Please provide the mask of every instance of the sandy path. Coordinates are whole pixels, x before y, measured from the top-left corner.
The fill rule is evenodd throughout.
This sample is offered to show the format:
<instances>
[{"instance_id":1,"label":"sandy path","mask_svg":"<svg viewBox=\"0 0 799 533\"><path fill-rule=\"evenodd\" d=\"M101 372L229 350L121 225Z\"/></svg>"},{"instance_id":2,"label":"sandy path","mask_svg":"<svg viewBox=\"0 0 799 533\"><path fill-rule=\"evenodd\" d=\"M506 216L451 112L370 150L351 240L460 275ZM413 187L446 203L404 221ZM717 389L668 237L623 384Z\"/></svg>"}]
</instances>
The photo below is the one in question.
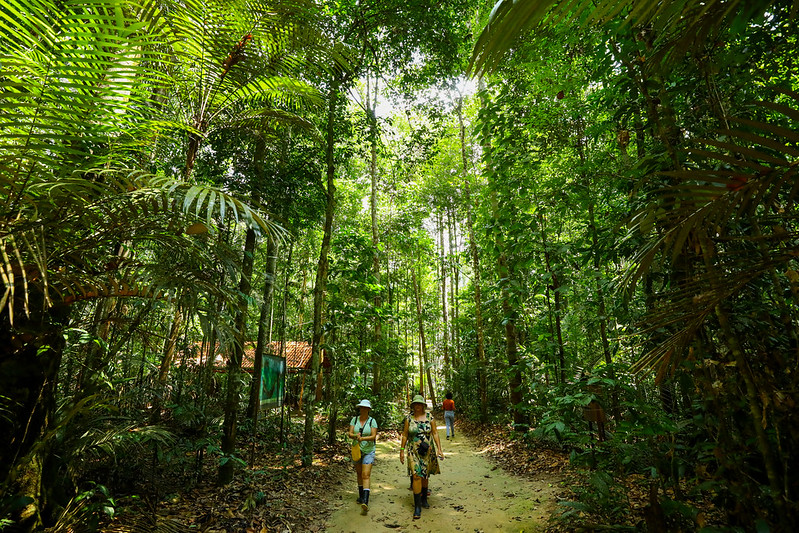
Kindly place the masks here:
<instances>
[{"instance_id":1,"label":"sandy path","mask_svg":"<svg viewBox=\"0 0 799 533\"><path fill-rule=\"evenodd\" d=\"M526 533L542 531L545 521L554 505L553 496L556 492L555 482L551 478L530 481L512 476L491 464L467 438L460 434L453 440L446 440L443 424L438 429L445 457L441 464L442 474L431 476L430 487L432 493L429 499L430 509L422 509L421 519L412 521L413 501L405 466L399 463L399 444L397 440L382 441L378 438L376 461L372 471L370 505L368 514L362 515L360 507L356 502L357 492L355 473L343 483L338 494L331 498L335 510L324 526L328 532L375 532L379 531L440 532L503 532Z\"/></svg>"}]
</instances>

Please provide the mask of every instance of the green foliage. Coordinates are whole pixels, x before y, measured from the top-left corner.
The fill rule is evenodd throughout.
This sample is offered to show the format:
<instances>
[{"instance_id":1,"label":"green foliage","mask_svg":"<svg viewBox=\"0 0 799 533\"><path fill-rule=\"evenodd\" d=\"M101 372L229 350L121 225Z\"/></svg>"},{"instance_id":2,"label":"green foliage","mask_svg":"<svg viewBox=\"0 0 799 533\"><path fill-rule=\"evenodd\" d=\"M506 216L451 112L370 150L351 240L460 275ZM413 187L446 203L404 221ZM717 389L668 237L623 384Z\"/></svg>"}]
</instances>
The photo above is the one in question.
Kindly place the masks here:
<instances>
[{"instance_id":1,"label":"green foliage","mask_svg":"<svg viewBox=\"0 0 799 533\"><path fill-rule=\"evenodd\" d=\"M567 523L584 515L588 514L606 523L623 523L629 504L626 494L622 486L607 472L597 471L589 475L586 485L578 488L575 492L578 497L577 501L560 502L560 505L566 507L559 518Z\"/></svg>"},{"instance_id":2,"label":"green foliage","mask_svg":"<svg viewBox=\"0 0 799 533\"><path fill-rule=\"evenodd\" d=\"M103 485L88 481L86 489L79 492L68 504L54 527L58 529L62 528L67 529L74 527L86 528L90 530L97 530L101 522L107 518L113 518L117 504L107 488Z\"/></svg>"},{"instance_id":3,"label":"green foliage","mask_svg":"<svg viewBox=\"0 0 799 533\"><path fill-rule=\"evenodd\" d=\"M777 2L769 1L752 2L715 0L711 1L683 0L650 6L635 6L627 0L606 0L599 2L588 2L581 0L562 2L529 0L512 2L505 0L498 0L491 12L486 25L475 44L469 70L478 73L494 70L504 55L521 35L540 25L571 25L575 23L586 26L592 24L603 25L619 32L631 28L648 28L653 35L649 46L659 48L656 60L668 63L680 61L686 52L695 52L714 39L726 28L738 29L759 19ZM798 8L796 2L791 2L793 12Z\"/></svg>"}]
</instances>

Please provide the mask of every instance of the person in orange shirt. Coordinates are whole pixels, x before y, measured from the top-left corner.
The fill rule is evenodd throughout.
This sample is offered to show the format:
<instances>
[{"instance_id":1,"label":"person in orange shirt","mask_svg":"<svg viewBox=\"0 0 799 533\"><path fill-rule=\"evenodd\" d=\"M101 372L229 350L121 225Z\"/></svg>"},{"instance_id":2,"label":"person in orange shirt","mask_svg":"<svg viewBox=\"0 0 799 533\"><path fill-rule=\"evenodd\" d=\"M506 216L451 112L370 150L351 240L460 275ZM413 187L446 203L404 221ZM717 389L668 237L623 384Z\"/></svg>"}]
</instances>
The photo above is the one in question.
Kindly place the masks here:
<instances>
[{"instance_id":1,"label":"person in orange shirt","mask_svg":"<svg viewBox=\"0 0 799 533\"><path fill-rule=\"evenodd\" d=\"M455 435L454 431L455 405L452 399L452 392L446 392L446 398L443 403L444 416L446 427L446 438L450 440L450 433L454 440Z\"/></svg>"}]
</instances>

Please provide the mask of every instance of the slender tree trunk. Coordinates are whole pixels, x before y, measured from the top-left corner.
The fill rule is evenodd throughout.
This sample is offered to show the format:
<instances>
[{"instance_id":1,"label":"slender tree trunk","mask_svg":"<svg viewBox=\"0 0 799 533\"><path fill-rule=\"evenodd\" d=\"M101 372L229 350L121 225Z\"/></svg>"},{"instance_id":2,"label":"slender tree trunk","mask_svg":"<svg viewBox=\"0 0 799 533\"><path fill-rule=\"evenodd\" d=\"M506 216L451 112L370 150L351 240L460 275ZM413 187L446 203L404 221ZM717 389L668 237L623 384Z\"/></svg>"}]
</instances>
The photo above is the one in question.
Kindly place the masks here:
<instances>
[{"instance_id":1,"label":"slender tree trunk","mask_svg":"<svg viewBox=\"0 0 799 533\"><path fill-rule=\"evenodd\" d=\"M166 386L168 375L173 361L180 329L183 322L181 307L179 301L175 301L173 318L168 336L165 340L162 359L159 371L158 383L162 387Z\"/></svg>"},{"instance_id":2,"label":"slender tree trunk","mask_svg":"<svg viewBox=\"0 0 799 533\"><path fill-rule=\"evenodd\" d=\"M556 340L558 371L559 383L562 384L566 382L565 348L563 343L562 326L561 320L562 318L560 290L560 286L558 274L553 270L549 246L546 237L545 221L543 215L539 213L539 219L541 227L542 244L544 252L545 264L546 270L550 277L550 282L548 286L554 296L554 309L551 311L554 316L554 324Z\"/></svg>"},{"instance_id":3,"label":"slender tree trunk","mask_svg":"<svg viewBox=\"0 0 799 533\"><path fill-rule=\"evenodd\" d=\"M528 427L527 421L523 410L523 397L522 390L523 384L522 369L518 354L518 333L515 325L517 313L512 304L509 286L511 274L507 262L504 243L500 232L495 230L495 246L498 251L497 266L502 298L503 321L505 325L506 353L509 369L509 394L514 423L514 431L527 431ZM496 192L492 190L491 197L493 215L496 227L499 214L499 205ZM490 168L490 158L487 164Z\"/></svg>"},{"instance_id":4,"label":"slender tree trunk","mask_svg":"<svg viewBox=\"0 0 799 533\"><path fill-rule=\"evenodd\" d=\"M323 340L322 326L325 294L329 268L329 255L335 206L335 165L334 161L336 112L341 80L335 79L331 86L329 94L326 140L326 175L327 185L324 230L314 289L314 308L311 383L315 383L319 375L321 362L321 347ZM313 427L316 399L313 393L314 387L310 386L306 388L305 409L305 417L302 464L307 467L313 462Z\"/></svg>"},{"instance_id":5,"label":"slender tree trunk","mask_svg":"<svg viewBox=\"0 0 799 533\"><path fill-rule=\"evenodd\" d=\"M89 344L84 365L79 374L79 386L83 397L96 393L97 388L94 379L97 374L105 370L110 352L108 345L112 343L110 335L112 320L110 320L115 309L118 305L118 298L112 297L106 297L98 300L93 321L95 337L104 342L104 346L96 342ZM129 248L120 243L116 248L115 253L118 261L124 260L129 254Z\"/></svg>"},{"instance_id":6,"label":"slender tree trunk","mask_svg":"<svg viewBox=\"0 0 799 533\"><path fill-rule=\"evenodd\" d=\"M487 135L483 137L483 146L484 172L489 178L490 195L492 212L494 223L494 242L497 253L497 272L501 289L503 320L505 329L506 353L509 370L508 382L511 407L514 423L514 430L527 432L528 426L523 408L523 396L522 392L523 382L522 369L518 353L518 333L516 327L517 312L511 301L510 283L512 274L508 262L503 236L499 226L500 213L496 179L493 168L491 138ZM486 107L488 102L485 96L481 100L482 105Z\"/></svg>"},{"instance_id":7,"label":"slender tree trunk","mask_svg":"<svg viewBox=\"0 0 799 533\"><path fill-rule=\"evenodd\" d=\"M467 217L467 228L473 273L473 278L475 309L475 315L476 347L478 363L478 389L480 400L480 420L484 422L488 421L487 375L487 368L484 343L484 331L482 313L481 280L479 255L474 231L473 212L471 195L469 163L466 146L464 124L461 98L457 107L464 181L464 199Z\"/></svg>"},{"instance_id":8,"label":"slender tree trunk","mask_svg":"<svg viewBox=\"0 0 799 533\"><path fill-rule=\"evenodd\" d=\"M328 420L328 446L334 446L338 433L337 428L339 405L338 399L340 391L341 375L337 363L337 359L334 354L328 353L331 361L331 366L329 388L331 392L330 397L330 406ZM338 326L334 322L330 335L330 344L334 347L337 343Z\"/></svg>"},{"instance_id":9,"label":"slender tree trunk","mask_svg":"<svg viewBox=\"0 0 799 533\"><path fill-rule=\"evenodd\" d=\"M92 394L97 390L92 380L103 368L105 360L105 349L99 342L92 342L87 347L85 360L78 377L79 387L82 392L82 395L87 396ZM107 342L110 329L112 311L116 303L116 298L111 297L109 298L102 298L97 300L93 320L95 338L99 341Z\"/></svg>"},{"instance_id":10,"label":"slender tree trunk","mask_svg":"<svg viewBox=\"0 0 799 533\"><path fill-rule=\"evenodd\" d=\"M240 392L240 374L246 339L246 329L248 302L251 290L251 281L254 259L256 236L255 231L251 228L247 228L242 265L242 273L239 286L240 296L235 327L239 337L232 350L227 367L227 390L224 413L223 434L221 445L221 451L227 460L220 465L218 473L218 484L225 485L233 480L235 462L230 457L235 453L236 447L237 426Z\"/></svg>"},{"instance_id":11,"label":"slender tree trunk","mask_svg":"<svg viewBox=\"0 0 799 533\"><path fill-rule=\"evenodd\" d=\"M774 502L782 525L788 527L784 498L783 487L780 474L771 444L765 430L767 419L761 401L752 370L748 362L742 346L730 322L726 310L719 304L715 306L714 311L740 375L744 381L748 407L750 411L752 426L755 434L758 449L763 459L767 477ZM699 237L700 245L706 267L714 290L719 290L717 280L722 278L716 272L716 267L713 260L715 254L712 241L703 232Z\"/></svg>"},{"instance_id":12,"label":"slender tree trunk","mask_svg":"<svg viewBox=\"0 0 799 533\"><path fill-rule=\"evenodd\" d=\"M582 181L587 188L588 204L589 228L592 244L592 255L597 297L597 306L600 330L600 336L604 361L608 367L610 379L615 382L616 378L615 371L613 367L608 336L608 319L604 294L602 270L598 236L598 230L595 218L595 204L591 179L585 172L581 171ZM581 122L581 127L577 133L578 137L577 145L582 168L585 168L585 153L582 138L584 134L584 129ZM620 416L618 397L614 389L611 393L611 412L617 420Z\"/></svg>"},{"instance_id":13,"label":"slender tree trunk","mask_svg":"<svg viewBox=\"0 0 799 533\"><path fill-rule=\"evenodd\" d=\"M451 345L454 350L453 358L457 361L461 361L460 344L459 313L459 301L457 297L459 293L459 252L460 248L457 242L457 238L454 217L454 207L448 211L450 252L452 272L450 288L451 290L450 298L451 306L451 332L452 338Z\"/></svg>"},{"instance_id":14,"label":"slender tree trunk","mask_svg":"<svg viewBox=\"0 0 799 533\"><path fill-rule=\"evenodd\" d=\"M429 397L435 406L436 400L435 393L428 365L428 357L421 304L420 289L415 267L411 267L411 271L416 305L418 326L420 345L420 393L423 393L424 374L426 368L427 380L428 383Z\"/></svg>"},{"instance_id":15,"label":"slender tree trunk","mask_svg":"<svg viewBox=\"0 0 799 533\"><path fill-rule=\"evenodd\" d=\"M591 235L592 247L592 256L596 285L599 316L600 332L604 361L609 367L612 363L608 338L607 333L607 317L603 286L602 287L601 259L599 251L598 238L598 230L595 218L595 202L593 196L593 192L591 178L583 171L581 171L582 182L587 189L588 203L589 229ZM585 153L583 143L581 139L584 134L584 129L581 124L578 133L577 146L582 168L585 168ZM611 369L611 375L614 380L613 372Z\"/></svg>"},{"instance_id":16,"label":"slender tree trunk","mask_svg":"<svg viewBox=\"0 0 799 533\"><path fill-rule=\"evenodd\" d=\"M309 252L303 252L300 263L301 265L302 279L300 287L300 294L298 306L297 330L302 338L306 336L303 332L305 312L308 295L308 276L310 260ZM313 231L309 229L308 234L308 238L311 243L313 240Z\"/></svg>"},{"instance_id":17,"label":"slender tree trunk","mask_svg":"<svg viewBox=\"0 0 799 533\"><path fill-rule=\"evenodd\" d=\"M370 202L372 249L372 270L376 285L380 286L381 280L379 246L379 238L377 214L377 149L379 133L377 126L376 112L377 98L377 82L375 81L373 101L367 92L367 115L369 126L370 156L369 168L371 185ZM383 354L383 342L382 321L378 315L374 322L374 343L372 352L373 364L373 374L372 393L377 394L380 389L380 360ZM380 309L382 305L381 291L378 291L374 299L374 305L376 310Z\"/></svg>"},{"instance_id":18,"label":"slender tree trunk","mask_svg":"<svg viewBox=\"0 0 799 533\"><path fill-rule=\"evenodd\" d=\"M442 210L438 217L438 225L440 248L440 267L442 315L442 328L443 326L442 341L445 375L448 384L451 378L451 364L449 352L449 333L448 316L447 293L447 272L444 242L445 226L444 214Z\"/></svg>"},{"instance_id":19,"label":"slender tree trunk","mask_svg":"<svg viewBox=\"0 0 799 533\"><path fill-rule=\"evenodd\" d=\"M260 406L260 395L263 365L263 358L272 335L272 322L271 318L273 306L273 296L276 277L276 271L278 246L275 240L270 236L267 243L267 253L266 270L264 274L264 285L258 325L258 330L254 356L254 365L247 412L250 419L257 420Z\"/></svg>"}]
</instances>

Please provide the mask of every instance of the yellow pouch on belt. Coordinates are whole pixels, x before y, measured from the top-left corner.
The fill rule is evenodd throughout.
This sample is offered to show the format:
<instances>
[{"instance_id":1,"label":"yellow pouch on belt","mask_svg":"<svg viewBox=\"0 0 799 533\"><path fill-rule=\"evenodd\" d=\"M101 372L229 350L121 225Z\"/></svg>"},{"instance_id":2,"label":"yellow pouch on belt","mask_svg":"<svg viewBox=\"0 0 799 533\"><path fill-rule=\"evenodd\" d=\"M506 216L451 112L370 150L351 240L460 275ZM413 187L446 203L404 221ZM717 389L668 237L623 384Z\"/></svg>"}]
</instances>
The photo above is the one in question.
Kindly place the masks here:
<instances>
[{"instance_id":1,"label":"yellow pouch on belt","mask_svg":"<svg viewBox=\"0 0 799 533\"><path fill-rule=\"evenodd\" d=\"M352 445L351 452L352 457L353 461L357 461L361 459L361 453L360 444L356 442Z\"/></svg>"}]
</instances>

